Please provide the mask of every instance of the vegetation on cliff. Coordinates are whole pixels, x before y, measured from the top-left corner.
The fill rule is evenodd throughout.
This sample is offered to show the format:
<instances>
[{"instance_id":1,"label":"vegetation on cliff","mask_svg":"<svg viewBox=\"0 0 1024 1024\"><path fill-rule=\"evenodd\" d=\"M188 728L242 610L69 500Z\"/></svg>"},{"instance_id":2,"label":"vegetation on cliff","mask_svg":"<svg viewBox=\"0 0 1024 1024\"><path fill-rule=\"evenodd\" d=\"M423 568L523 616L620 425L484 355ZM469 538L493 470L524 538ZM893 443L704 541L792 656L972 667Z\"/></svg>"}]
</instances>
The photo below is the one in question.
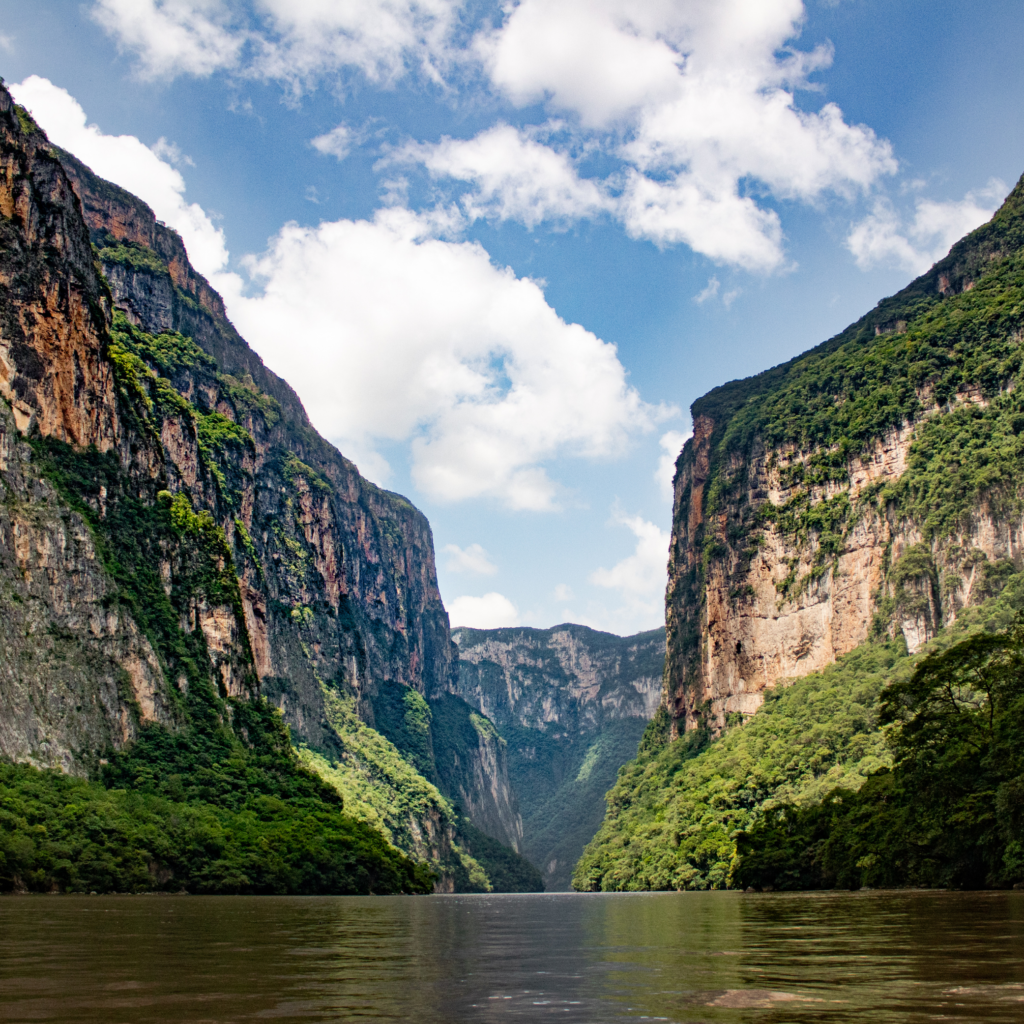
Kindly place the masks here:
<instances>
[{"instance_id":1,"label":"vegetation on cliff","mask_svg":"<svg viewBox=\"0 0 1024 1024\"><path fill-rule=\"evenodd\" d=\"M937 886L964 888L1005 887L1024 880L1024 623L1019 619L1010 629L975 634L922 660L910 677L897 679L883 692L880 708L880 722L893 726L889 737L895 766L875 774L855 793L834 791L812 806L777 805L738 838L735 885L777 889Z\"/></svg>"},{"instance_id":2,"label":"vegetation on cliff","mask_svg":"<svg viewBox=\"0 0 1024 1024\"><path fill-rule=\"evenodd\" d=\"M835 593L844 558L852 565L867 533L880 536L879 547L896 540L880 559L882 578L873 601L893 633L904 620L919 618L912 647L965 604L985 596L989 583L972 592L984 559L969 536L978 509L998 524L1024 509L1024 376L1024 178L990 221L956 244L945 259L834 338L772 370L718 387L692 404L698 438L688 443L680 458L667 603L670 672L676 714L720 726L725 695L714 694L715 706L706 705L710 655L705 645L711 595L717 616L737 614L761 621L804 608ZM749 644L715 652L717 676L750 679L755 669ZM838 627L862 638L873 613L858 606ZM920 544L916 578L895 563L901 548ZM781 560L772 565L766 551L776 552ZM754 578L752 565L770 572Z\"/></svg>"},{"instance_id":3,"label":"vegetation on cliff","mask_svg":"<svg viewBox=\"0 0 1024 1024\"><path fill-rule=\"evenodd\" d=\"M608 817L576 867L573 886L583 890L701 889L751 885L784 888L875 885L1004 884L1024 876L1019 834L1023 738L1018 727L1022 699L1017 680L1024 663L1024 632L1010 627L1024 611L1024 572L1009 577L999 595L965 611L918 655L909 657L902 639L869 641L825 669L769 691L759 711L712 742L707 730L695 730L669 742L664 721L654 720L636 761L624 767L608 797ZM968 671L981 674L965 683Z\"/></svg>"},{"instance_id":4,"label":"vegetation on cliff","mask_svg":"<svg viewBox=\"0 0 1024 1024\"><path fill-rule=\"evenodd\" d=\"M460 651L458 689L463 698L492 717L507 746L510 778L515 788L523 818L523 852L542 870L547 889L569 889L573 867L604 817L604 795L614 782L619 767L636 756L638 743L660 694L664 660L664 629L624 637L568 622L548 629L518 627L487 630L460 628L453 634Z\"/></svg>"}]
</instances>

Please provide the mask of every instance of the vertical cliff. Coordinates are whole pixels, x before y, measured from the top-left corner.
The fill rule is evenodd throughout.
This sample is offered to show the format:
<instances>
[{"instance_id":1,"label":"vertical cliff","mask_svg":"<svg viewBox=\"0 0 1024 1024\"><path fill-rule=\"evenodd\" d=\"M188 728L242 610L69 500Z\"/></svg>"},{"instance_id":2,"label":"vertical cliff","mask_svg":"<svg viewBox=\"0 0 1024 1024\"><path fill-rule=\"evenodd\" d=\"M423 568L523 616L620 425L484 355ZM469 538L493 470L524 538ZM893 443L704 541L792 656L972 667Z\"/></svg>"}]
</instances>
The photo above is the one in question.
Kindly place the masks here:
<instances>
[{"instance_id":1,"label":"vertical cliff","mask_svg":"<svg viewBox=\"0 0 1024 1024\"><path fill-rule=\"evenodd\" d=\"M458 629L452 634L459 648L458 694L494 722L507 749L509 771L523 813L522 850L542 870L547 889L567 889L574 864L599 825L604 812L604 794L614 781L618 768L635 755L639 739L661 699L665 633L660 629L624 638L570 623L545 630L524 628L488 630Z\"/></svg>"},{"instance_id":2,"label":"vertical cliff","mask_svg":"<svg viewBox=\"0 0 1024 1024\"><path fill-rule=\"evenodd\" d=\"M1024 187L1020 183L990 222L957 244L944 260L836 337L781 367L716 389L693 404L694 432L677 461L667 604L668 648L666 704L678 732L705 724L717 732L732 715L750 715L760 706L766 687L824 667L871 636L903 634L912 653L962 609L990 595L1022 559L1019 380L1022 356L1021 265L1024 240Z\"/></svg>"},{"instance_id":3,"label":"vertical cliff","mask_svg":"<svg viewBox=\"0 0 1024 1024\"><path fill-rule=\"evenodd\" d=\"M184 734L194 727L198 695L211 683L229 723L244 704L264 696L282 712L295 741L328 768L348 758L362 786L403 753L372 729L382 696L391 687L433 702L453 701L455 668L446 615L438 593L429 524L406 499L376 487L313 429L293 389L264 366L227 320L221 298L191 266L179 235L159 223L146 205L56 148L0 88L0 494L0 600L11 629L0 638L0 756L94 775L114 751L131 749L152 725ZM518 820L502 760L485 728L454 771L440 741L435 783L398 765L394 779L418 792L394 828L407 851L440 867L442 886L492 884L470 855L467 828L444 791L515 845Z\"/></svg>"}]
</instances>

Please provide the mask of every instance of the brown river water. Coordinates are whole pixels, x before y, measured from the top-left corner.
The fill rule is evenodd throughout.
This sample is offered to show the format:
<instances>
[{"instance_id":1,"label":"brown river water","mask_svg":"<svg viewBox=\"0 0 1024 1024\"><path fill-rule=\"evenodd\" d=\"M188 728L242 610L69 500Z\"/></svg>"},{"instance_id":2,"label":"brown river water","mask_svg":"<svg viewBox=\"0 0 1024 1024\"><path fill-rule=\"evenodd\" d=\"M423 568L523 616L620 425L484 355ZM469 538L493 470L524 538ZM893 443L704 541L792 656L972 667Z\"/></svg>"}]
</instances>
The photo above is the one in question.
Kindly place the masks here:
<instances>
[{"instance_id":1,"label":"brown river water","mask_svg":"<svg viewBox=\"0 0 1024 1024\"><path fill-rule=\"evenodd\" d=\"M793 895L716 892L664 894L318 898L314 897L30 896L0 898L0 1022L136 1024L263 1021L361 1021L480 1022L528 1021L825 1022L1024 1021L1024 893L873 892Z\"/></svg>"}]
</instances>

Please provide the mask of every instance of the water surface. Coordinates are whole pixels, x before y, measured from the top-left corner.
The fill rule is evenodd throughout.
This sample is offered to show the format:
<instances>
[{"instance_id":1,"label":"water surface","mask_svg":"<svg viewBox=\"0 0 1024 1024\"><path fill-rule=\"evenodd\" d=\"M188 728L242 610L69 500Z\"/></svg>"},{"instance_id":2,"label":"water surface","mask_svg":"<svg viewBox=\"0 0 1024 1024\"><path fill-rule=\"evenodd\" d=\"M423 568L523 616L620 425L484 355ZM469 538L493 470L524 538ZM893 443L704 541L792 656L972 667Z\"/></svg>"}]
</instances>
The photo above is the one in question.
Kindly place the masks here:
<instances>
[{"instance_id":1,"label":"water surface","mask_svg":"<svg viewBox=\"0 0 1024 1024\"><path fill-rule=\"evenodd\" d=\"M1024 1021L1024 893L865 893L762 895L730 893L337 898L134 896L78 897L12 897L0 899L0 1022L139 1024L262 1021L420 1021L425 1023L530 1021L603 1022L659 1019L680 1022L811 1022Z\"/></svg>"}]
</instances>

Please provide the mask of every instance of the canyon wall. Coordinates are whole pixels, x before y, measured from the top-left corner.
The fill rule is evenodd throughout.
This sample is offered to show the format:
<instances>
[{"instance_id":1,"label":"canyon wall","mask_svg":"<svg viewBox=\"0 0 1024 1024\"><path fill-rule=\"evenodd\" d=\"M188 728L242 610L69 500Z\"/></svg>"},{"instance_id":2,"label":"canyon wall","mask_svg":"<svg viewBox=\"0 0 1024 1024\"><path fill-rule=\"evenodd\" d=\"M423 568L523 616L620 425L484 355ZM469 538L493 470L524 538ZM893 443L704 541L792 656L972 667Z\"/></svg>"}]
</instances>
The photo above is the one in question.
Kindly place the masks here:
<instances>
[{"instance_id":1,"label":"canyon wall","mask_svg":"<svg viewBox=\"0 0 1024 1024\"><path fill-rule=\"evenodd\" d=\"M1013 273L1022 238L1022 192L1019 184L992 221L956 245L946 259L829 342L767 373L719 387L693 404L694 431L677 460L667 596L668 651L665 702L677 733L706 724L716 733L734 716L750 715L761 705L765 689L826 666L874 634L902 635L913 653L964 607L990 595L1001 577L1021 563L1024 532L1019 480L1011 471L971 464L970 433L1000 397L1013 391L1020 359L1020 319L996 315L1016 287ZM980 335L972 322L976 312L979 321L991 325ZM1016 436L1010 426L1006 445L1015 452Z\"/></svg>"},{"instance_id":2,"label":"canyon wall","mask_svg":"<svg viewBox=\"0 0 1024 1024\"><path fill-rule=\"evenodd\" d=\"M573 866L604 815L604 795L622 764L634 757L640 737L661 700L666 635L663 628L625 638L569 623L545 630L524 628L485 630L462 628L452 631L459 650L458 692L466 701L493 721L507 750L508 768L522 810L522 850L541 870L548 890L569 889Z\"/></svg>"},{"instance_id":3,"label":"canyon wall","mask_svg":"<svg viewBox=\"0 0 1024 1024\"><path fill-rule=\"evenodd\" d=\"M280 709L296 743L339 763L347 753L345 730L337 727L336 700L348 701L361 722L373 728L381 688L397 686L431 701L454 700L456 672L447 616L438 592L429 523L406 499L372 484L312 427L295 392L263 364L228 321L221 298L191 266L179 235L158 222L146 203L95 175L70 154L53 147L28 114L0 87L0 540L0 598L8 628L0 637L0 756L91 774L104 753L132 743L149 723L181 730L188 689L208 676L226 701L265 697ZM514 797L492 737L476 732L477 746L464 750L455 796L514 844L519 833ZM429 858L443 861L456 842L457 821L420 822Z\"/></svg>"}]
</instances>

